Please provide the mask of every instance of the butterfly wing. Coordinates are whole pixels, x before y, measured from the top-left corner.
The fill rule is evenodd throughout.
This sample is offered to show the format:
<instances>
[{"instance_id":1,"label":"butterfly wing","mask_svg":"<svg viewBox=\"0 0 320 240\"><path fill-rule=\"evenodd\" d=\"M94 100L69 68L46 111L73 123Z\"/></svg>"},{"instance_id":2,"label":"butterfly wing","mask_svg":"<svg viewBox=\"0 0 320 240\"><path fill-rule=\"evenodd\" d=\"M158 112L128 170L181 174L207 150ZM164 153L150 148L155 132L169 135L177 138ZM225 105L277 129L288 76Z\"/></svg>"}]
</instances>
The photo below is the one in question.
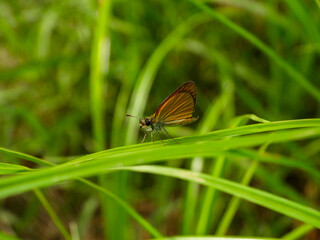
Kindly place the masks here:
<instances>
[{"instance_id":1,"label":"butterfly wing","mask_svg":"<svg viewBox=\"0 0 320 240\"><path fill-rule=\"evenodd\" d=\"M188 81L182 85L165 99L158 107L153 114L152 117L155 121L160 122L167 126L171 126L182 125L190 123L198 119L196 117L192 117L195 108L196 102L196 90L195 85L192 81Z\"/></svg>"}]
</instances>

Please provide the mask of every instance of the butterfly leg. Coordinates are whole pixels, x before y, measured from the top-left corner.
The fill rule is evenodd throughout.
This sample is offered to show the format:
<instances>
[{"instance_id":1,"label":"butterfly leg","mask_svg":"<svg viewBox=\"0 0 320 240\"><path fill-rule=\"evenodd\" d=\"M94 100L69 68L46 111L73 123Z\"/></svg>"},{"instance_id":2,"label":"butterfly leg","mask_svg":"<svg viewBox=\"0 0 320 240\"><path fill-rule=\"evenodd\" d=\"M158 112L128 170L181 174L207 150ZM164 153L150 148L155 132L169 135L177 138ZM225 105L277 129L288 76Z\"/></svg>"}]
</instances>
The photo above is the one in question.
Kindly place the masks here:
<instances>
[{"instance_id":1,"label":"butterfly leg","mask_svg":"<svg viewBox=\"0 0 320 240\"><path fill-rule=\"evenodd\" d=\"M160 140L163 145L165 146L165 145L158 131L156 129L155 131L159 137Z\"/></svg>"},{"instance_id":2,"label":"butterfly leg","mask_svg":"<svg viewBox=\"0 0 320 240\"><path fill-rule=\"evenodd\" d=\"M150 132L151 140L154 144L153 131Z\"/></svg>"},{"instance_id":3,"label":"butterfly leg","mask_svg":"<svg viewBox=\"0 0 320 240\"><path fill-rule=\"evenodd\" d=\"M145 132L143 139L141 143L143 143L145 140L145 136L146 138L147 133Z\"/></svg>"},{"instance_id":4,"label":"butterfly leg","mask_svg":"<svg viewBox=\"0 0 320 240\"><path fill-rule=\"evenodd\" d=\"M163 126L162 128L167 135L171 137L170 138L176 143L179 144L166 130Z\"/></svg>"}]
</instances>

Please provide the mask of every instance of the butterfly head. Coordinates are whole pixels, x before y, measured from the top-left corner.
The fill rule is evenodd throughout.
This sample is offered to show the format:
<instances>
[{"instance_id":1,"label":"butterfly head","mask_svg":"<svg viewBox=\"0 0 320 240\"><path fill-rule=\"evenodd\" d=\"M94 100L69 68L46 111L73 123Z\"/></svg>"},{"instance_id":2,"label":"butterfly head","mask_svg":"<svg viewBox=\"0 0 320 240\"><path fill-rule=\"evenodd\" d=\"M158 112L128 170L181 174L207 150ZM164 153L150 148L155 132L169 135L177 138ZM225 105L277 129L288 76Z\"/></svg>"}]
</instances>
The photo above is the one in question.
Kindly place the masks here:
<instances>
[{"instance_id":1,"label":"butterfly head","mask_svg":"<svg viewBox=\"0 0 320 240\"><path fill-rule=\"evenodd\" d=\"M147 117L145 118L139 118L139 120L140 128L145 127L150 127L152 122L151 118Z\"/></svg>"}]
</instances>

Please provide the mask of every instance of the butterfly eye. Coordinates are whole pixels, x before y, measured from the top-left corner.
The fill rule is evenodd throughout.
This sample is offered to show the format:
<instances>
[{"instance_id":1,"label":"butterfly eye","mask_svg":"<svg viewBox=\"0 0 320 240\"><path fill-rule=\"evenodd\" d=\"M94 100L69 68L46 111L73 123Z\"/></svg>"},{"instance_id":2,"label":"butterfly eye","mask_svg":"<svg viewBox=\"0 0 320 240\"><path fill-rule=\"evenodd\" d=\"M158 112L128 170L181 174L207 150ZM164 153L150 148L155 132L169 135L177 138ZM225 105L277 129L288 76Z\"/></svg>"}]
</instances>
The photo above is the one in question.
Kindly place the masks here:
<instances>
[{"instance_id":1,"label":"butterfly eye","mask_svg":"<svg viewBox=\"0 0 320 240\"><path fill-rule=\"evenodd\" d=\"M151 122L150 120L146 119L145 120L145 124L146 126L150 126Z\"/></svg>"}]
</instances>

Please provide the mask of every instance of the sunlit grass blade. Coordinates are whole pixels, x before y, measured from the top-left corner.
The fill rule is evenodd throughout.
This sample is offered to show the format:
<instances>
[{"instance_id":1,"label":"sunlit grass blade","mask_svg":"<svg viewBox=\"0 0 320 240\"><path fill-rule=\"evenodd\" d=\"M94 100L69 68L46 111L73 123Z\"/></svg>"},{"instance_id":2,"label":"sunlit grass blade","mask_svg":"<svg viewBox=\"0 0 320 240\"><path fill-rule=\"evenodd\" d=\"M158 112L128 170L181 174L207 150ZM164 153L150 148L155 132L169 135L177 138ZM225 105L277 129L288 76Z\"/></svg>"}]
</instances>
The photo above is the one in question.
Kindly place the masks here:
<instances>
[{"instance_id":1,"label":"sunlit grass blade","mask_svg":"<svg viewBox=\"0 0 320 240\"><path fill-rule=\"evenodd\" d=\"M15 173L22 172L30 170L30 169L24 166L19 165L15 164L4 163L0 163L0 175L12 174Z\"/></svg>"},{"instance_id":2,"label":"sunlit grass blade","mask_svg":"<svg viewBox=\"0 0 320 240\"><path fill-rule=\"evenodd\" d=\"M187 140L198 144L182 144L168 145L164 148L161 144L157 146L148 145L144 148L139 147L131 149L130 145L127 149L123 147L121 152L119 151L112 152L104 151L88 155L79 159L79 162L76 161L71 164L65 164L49 168L35 170L30 173L26 173L20 176L14 176L3 179L0 179L0 198L11 196L37 187L53 185L59 182L76 178L81 177L89 176L110 171L111 169L120 165L125 166L179 158L183 158L201 156L212 156L214 151L223 151L231 149L257 146L267 142L277 143L303 139L314 138L320 136L320 128L299 129L282 131L238 137L213 141L197 142L201 140L203 135L195 136ZM206 134L207 140L213 137L216 137L215 132ZM180 140L186 139L182 137ZM259 131L258 127L256 130Z\"/></svg>"},{"instance_id":3,"label":"sunlit grass blade","mask_svg":"<svg viewBox=\"0 0 320 240\"><path fill-rule=\"evenodd\" d=\"M91 113L93 124L94 144L96 149L99 150L105 149L105 138L104 115L104 101L105 97L104 95L105 85L103 80L103 76L107 71L109 65L110 45L109 40L110 42L108 31L107 31L110 18L110 14L112 3L112 1L108 0L104 0L99 3L99 11L96 28L94 36L94 40L92 44L91 54L90 69L90 91Z\"/></svg>"},{"instance_id":4,"label":"sunlit grass blade","mask_svg":"<svg viewBox=\"0 0 320 240\"><path fill-rule=\"evenodd\" d=\"M8 156L27 160L34 163L45 166L52 166L52 164L39 158L32 156L28 154L21 153L16 151L0 147L0 153L1 153Z\"/></svg>"},{"instance_id":5,"label":"sunlit grass blade","mask_svg":"<svg viewBox=\"0 0 320 240\"><path fill-rule=\"evenodd\" d=\"M272 122L267 123L255 124L229 129L224 129L204 134L199 135L180 138L175 138L179 140L179 143L191 143L205 141L210 141L227 137L231 136L244 135L255 133L259 133L279 130L286 129L302 128L313 127L320 127L320 119L302 119L300 120L291 120ZM164 146L158 141L153 143L151 142L142 144L138 144L127 146L115 148L97 153L93 154L96 156L101 155L105 156L109 154L121 153L123 151L127 151L130 149L134 151L141 151L147 148L157 148L160 146ZM81 157L68 162L68 164L78 163L82 161L88 161L88 156L84 156L83 158ZM169 140L163 141L169 146L173 144Z\"/></svg>"},{"instance_id":6,"label":"sunlit grass blade","mask_svg":"<svg viewBox=\"0 0 320 240\"><path fill-rule=\"evenodd\" d=\"M145 230L149 232L152 236L157 237L162 237L161 233L160 233L149 223L138 213L124 201L114 194L107 190L85 179L77 178L78 181L96 190L113 201L120 206L130 215L145 228ZM44 161L40 159L27 154L22 153L3 148L1 148L1 152L18 158L27 160L32 162L36 162L35 161L41 165L48 166L54 166L54 164ZM49 206L47 210L53 216L53 220L57 221L57 226L63 228L62 224L60 224L51 206ZM41 195L39 199L46 206L49 204L40 191L41 190L35 190L37 195ZM31 170L25 167L20 166L21 172L23 168L24 171ZM9 164L11 165L18 166L20 165Z\"/></svg>"},{"instance_id":7,"label":"sunlit grass blade","mask_svg":"<svg viewBox=\"0 0 320 240\"><path fill-rule=\"evenodd\" d=\"M103 0L98 3L98 15L91 49L90 70L90 101L93 137L94 143L94 151L100 151L106 148L106 138L105 115L105 90L107 85L104 79L109 70L109 61L111 48L110 47L110 38L109 29L112 5L112 0ZM108 212L106 202L108 200L101 196L102 213L105 236L115 231L107 225L113 221L108 218ZM105 183L104 176L99 176L99 182L103 187Z\"/></svg>"},{"instance_id":8,"label":"sunlit grass blade","mask_svg":"<svg viewBox=\"0 0 320 240\"><path fill-rule=\"evenodd\" d=\"M283 236L282 239L288 240L292 240L299 239L303 236L309 232L314 229L314 226L313 226L309 224L304 224L300 226L299 226L289 233Z\"/></svg>"},{"instance_id":9,"label":"sunlit grass blade","mask_svg":"<svg viewBox=\"0 0 320 240\"><path fill-rule=\"evenodd\" d=\"M133 167L124 167L119 169L135 171L140 172L156 174L173 177L194 182L211 187L223 192L230 194L275 211L303 222L308 223L320 229L320 212L316 210L275 195L271 194L267 192L250 187L224 179L216 178L206 174L192 172L190 171L173 168L154 166L135 166Z\"/></svg>"}]
</instances>

